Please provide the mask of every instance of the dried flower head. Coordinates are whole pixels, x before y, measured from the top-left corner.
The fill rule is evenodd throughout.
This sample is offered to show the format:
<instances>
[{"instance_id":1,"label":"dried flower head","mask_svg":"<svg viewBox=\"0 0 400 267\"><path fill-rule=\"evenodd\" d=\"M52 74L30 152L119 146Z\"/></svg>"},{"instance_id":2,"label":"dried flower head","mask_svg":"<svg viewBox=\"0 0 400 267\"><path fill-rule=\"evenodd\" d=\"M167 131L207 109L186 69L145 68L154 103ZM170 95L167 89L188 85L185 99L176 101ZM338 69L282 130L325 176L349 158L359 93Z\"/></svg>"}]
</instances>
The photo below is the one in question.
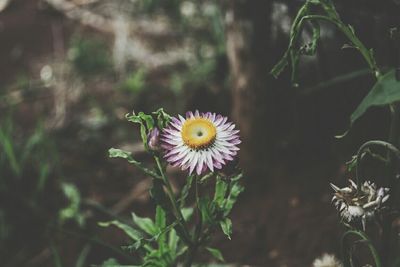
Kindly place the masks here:
<instances>
[{"instance_id":1,"label":"dried flower head","mask_svg":"<svg viewBox=\"0 0 400 267\"><path fill-rule=\"evenodd\" d=\"M350 184L349 187L340 188L333 184L331 186L335 192L332 201L339 212L341 217L348 223L361 220L364 229L365 231L366 222L374 217L382 208L382 204L386 202L389 199L388 188L377 188L376 184L369 181L363 183L359 191L357 191L357 185L351 180L349 180Z\"/></svg>"},{"instance_id":2,"label":"dried flower head","mask_svg":"<svg viewBox=\"0 0 400 267\"><path fill-rule=\"evenodd\" d=\"M320 257L315 259L312 266L315 267L343 267L343 265L335 256L330 254L325 253Z\"/></svg>"},{"instance_id":3,"label":"dried flower head","mask_svg":"<svg viewBox=\"0 0 400 267\"><path fill-rule=\"evenodd\" d=\"M216 169L220 169L228 162L233 160L239 149L237 146L241 142L238 134L240 130L235 130L235 126L232 122L227 122L227 118L210 112L204 113L197 112L187 112L185 117L173 118L168 126L164 128L161 137L162 145L166 152L165 157L168 162L174 166L179 166L184 170L189 169L190 174L195 170L198 175L204 173L207 169L213 172Z\"/></svg>"}]
</instances>

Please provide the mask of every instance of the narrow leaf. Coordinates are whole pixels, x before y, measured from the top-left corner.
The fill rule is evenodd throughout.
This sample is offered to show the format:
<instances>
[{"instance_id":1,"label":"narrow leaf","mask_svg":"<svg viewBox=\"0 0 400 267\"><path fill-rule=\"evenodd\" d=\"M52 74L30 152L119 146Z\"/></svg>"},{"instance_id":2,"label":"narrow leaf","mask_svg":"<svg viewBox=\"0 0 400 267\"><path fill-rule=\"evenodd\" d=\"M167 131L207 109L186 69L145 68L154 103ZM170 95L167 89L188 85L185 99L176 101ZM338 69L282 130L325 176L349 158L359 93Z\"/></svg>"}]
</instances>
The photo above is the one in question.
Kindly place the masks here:
<instances>
[{"instance_id":1,"label":"narrow leaf","mask_svg":"<svg viewBox=\"0 0 400 267\"><path fill-rule=\"evenodd\" d=\"M173 228L169 233L168 241L168 245L170 250L174 257L176 257L178 252L177 253L178 242L179 240L176 232Z\"/></svg>"},{"instance_id":2,"label":"narrow leaf","mask_svg":"<svg viewBox=\"0 0 400 267\"><path fill-rule=\"evenodd\" d=\"M282 58L280 60L273 68L270 72L274 77L274 78L278 78L278 77L286 67L288 64L288 51L286 51Z\"/></svg>"},{"instance_id":3,"label":"narrow leaf","mask_svg":"<svg viewBox=\"0 0 400 267\"><path fill-rule=\"evenodd\" d=\"M143 238L143 237L142 233L141 233L130 226L115 220L114 221L104 222L99 222L98 225L102 227L108 227L112 225L117 227L126 233L132 240L137 241L138 241Z\"/></svg>"},{"instance_id":4,"label":"narrow leaf","mask_svg":"<svg viewBox=\"0 0 400 267\"><path fill-rule=\"evenodd\" d=\"M233 207L239 195L244 189L244 187L237 183L236 183L232 186L230 194L226 200L225 199L224 211L224 215L227 216L229 214Z\"/></svg>"},{"instance_id":5,"label":"narrow leaf","mask_svg":"<svg viewBox=\"0 0 400 267\"><path fill-rule=\"evenodd\" d=\"M228 238L229 239L231 239L232 229L232 223L230 219L229 218L225 218L224 220L220 222L220 225L223 232Z\"/></svg>"},{"instance_id":6,"label":"narrow leaf","mask_svg":"<svg viewBox=\"0 0 400 267\"><path fill-rule=\"evenodd\" d=\"M185 207L187 208L182 208L181 211L182 215L185 220L186 221L190 220L190 219L193 214L193 210L194 212L193 208L189 207Z\"/></svg>"},{"instance_id":7,"label":"narrow leaf","mask_svg":"<svg viewBox=\"0 0 400 267\"><path fill-rule=\"evenodd\" d=\"M109 157L112 158L122 158L126 159L129 163L133 164L143 171L146 174L158 179L161 179L161 177L155 172L145 167L144 167L142 163L137 161L132 157L132 153L127 151L122 150L120 149L110 148L109 151Z\"/></svg>"},{"instance_id":8,"label":"narrow leaf","mask_svg":"<svg viewBox=\"0 0 400 267\"><path fill-rule=\"evenodd\" d=\"M228 187L228 183L223 179L220 178L222 177L217 176L215 188L214 201L220 206L224 200Z\"/></svg>"},{"instance_id":9,"label":"narrow leaf","mask_svg":"<svg viewBox=\"0 0 400 267\"><path fill-rule=\"evenodd\" d=\"M212 256L218 260L223 262L224 260L222 253L217 249L209 247L206 247L206 250L208 250Z\"/></svg>"},{"instance_id":10,"label":"narrow leaf","mask_svg":"<svg viewBox=\"0 0 400 267\"><path fill-rule=\"evenodd\" d=\"M162 129L167 126L171 119L171 116L164 111L162 107L155 112L153 112L157 119L157 125L159 129Z\"/></svg>"},{"instance_id":11,"label":"narrow leaf","mask_svg":"<svg viewBox=\"0 0 400 267\"><path fill-rule=\"evenodd\" d=\"M158 232L157 228L153 221L149 218L145 218L137 216L135 213L132 213L132 215L133 223L139 227L142 230L148 234L152 236L157 234Z\"/></svg>"},{"instance_id":12,"label":"narrow leaf","mask_svg":"<svg viewBox=\"0 0 400 267\"><path fill-rule=\"evenodd\" d=\"M156 207L155 225L160 229L166 227L166 214L164 210L159 206Z\"/></svg>"}]
</instances>

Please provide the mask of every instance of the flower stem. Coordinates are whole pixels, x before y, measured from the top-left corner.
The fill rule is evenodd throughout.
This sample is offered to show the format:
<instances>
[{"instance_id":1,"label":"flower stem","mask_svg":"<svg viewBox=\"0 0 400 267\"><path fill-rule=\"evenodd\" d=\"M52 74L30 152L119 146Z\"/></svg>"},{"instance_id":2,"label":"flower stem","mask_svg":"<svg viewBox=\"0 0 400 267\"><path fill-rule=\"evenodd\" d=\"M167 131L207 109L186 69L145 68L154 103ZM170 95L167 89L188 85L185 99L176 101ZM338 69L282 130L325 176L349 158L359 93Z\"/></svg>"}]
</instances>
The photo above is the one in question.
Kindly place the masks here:
<instances>
[{"instance_id":1,"label":"flower stem","mask_svg":"<svg viewBox=\"0 0 400 267\"><path fill-rule=\"evenodd\" d=\"M170 183L168 178L166 176L163 168L160 161L159 157L155 156L154 158L155 160L161 176L163 180L167 190L167 194L170 200L173 210L175 216L177 220L179 225L182 227L185 237L186 242L189 247L192 243L192 239L191 237L185 220L180 209L178 207L176 199L173 192L172 187Z\"/></svg>"},{"instance_id":2,"label":"flower stem","mask_svg":"<svg viewBox=\"0 0 400 267\"><path fill-rule=\"evenodd\" d=\"M195 197L198 222L196 226L195 231L193 243L190 247L189 245L189 251L185 262L184 267L190 267L192 264L195 256L200 244L201 236L203 227L203 223L202 216L199 203L199 188L198 188L200 180L199 181L199 176L195 175L195 182L194 180L195 186Z\"/></svg>"},{"instance_id":3,"label":"flower stem","mask_svg":"<svg viewBox=\"0 0 400 267\"><path fill-rule=\"evenodd\" d=\"M398 103L394 103L390 105L391 119L390 131L389 136L389 142L394 145L397 146L399 145L400 125L400 106Z\"/></svg>"},{"instance_id":4,"label":"flower stem","mask_svg":"<svg viewBox=\"0 0 400 267\"><path fill-rule=\"evenodd\" d=\"M359 50L362 55L376 78L378 78L382 75L377 65L374 57L371 51L365 47L365 46L361 41L356 35L352 27L343 23L339 15L336 10L334 5L332 1L328 0L321 0L321 4L323 8L327 14L333 21L332 21L342 32L351 42L355 48Z\"/></svg>"},{"instance_id":5,"label":"flower stem","mask_svg":"<svg viewBox=\"0 0 400 267\"><path fill-rule=\"evenodd\" d=\"M381 246L380 250L384 266L388 264L387 259L393 249L391 245L392 235L393 234L392 227L393 218L388 218L382 222L381 239ZM394 103L389 106L391 114L391 121L389 137L389 142L395 146L399 145L400 121L400 107L398 103ZM397 158L388 150L387 156L388 164L392 166L397 166L396 163ZM396 180L391 180L388 187L395 190ZM394 194L394 192L391 193Z\"/></svg>"},{"instance_id":6,"label":"flower stem","mask_svg":"<svg viewBox=\"0 0 400 267\"><path fill-rule=\"evenodd\" d=\"M345 249L345 241L346 237L350 235L354 235L359 237L362 239L361 240L365 241L373 257L375 264L376 267L382 267L382 264L377 251L366 234L364 232L356 230L349 230L343 234L341 242L343 257L345 257L346 250ZM349 267L348 261L344 261L345 267ZM350 267L354 265L350 263ZM351 255L349 255L349 256L351 260Z\"/></svg>"},{"instance_id":7,"label":"flower stem","mask_svg":"<svg viewBox=\"0 0 400 267\"><path fill-rule=\"evenodd\" d=\"M356 174L357 188L358 192L361 188L360 171L360 169L361 163L364 151L366 151L369 147L376 146L380 146L385 148L393 154L396 158L400 160L400 151L393 145L391 143L379 140L372 140L363 144L359 149L357 153L356 166Z\"/></svg>"}]
</instances>

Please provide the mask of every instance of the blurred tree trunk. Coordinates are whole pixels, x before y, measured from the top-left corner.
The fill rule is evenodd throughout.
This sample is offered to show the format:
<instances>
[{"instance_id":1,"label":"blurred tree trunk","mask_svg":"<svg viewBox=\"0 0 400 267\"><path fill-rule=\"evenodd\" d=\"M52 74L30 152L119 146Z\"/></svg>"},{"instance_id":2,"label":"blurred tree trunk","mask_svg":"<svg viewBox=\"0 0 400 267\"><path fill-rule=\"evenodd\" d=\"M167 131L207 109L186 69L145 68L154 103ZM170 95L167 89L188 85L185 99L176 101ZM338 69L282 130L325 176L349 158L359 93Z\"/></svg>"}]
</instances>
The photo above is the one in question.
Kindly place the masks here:
<instances>
[{"instance_id":1,"label":"blurred tree trunk","mask_svg":"<svg viewBox=\"0 0 400 267\"><path fill-rule=\"evenodd\" d=\"M243 142L241 146L241 162L248 176L259 176L266 174L271 158L269 149L274 135L272 128L274 128L270 119L275 114L276 106L273 90L267 87L271 59L269 57L271 44L269 44L270 28L270 17L272 5L272 1L258 0L227 0L225 20L226 24L226 37L227 53L229 61L233 96L233 104L232 115L240 130Z\"/></svg>"}]
</instances>

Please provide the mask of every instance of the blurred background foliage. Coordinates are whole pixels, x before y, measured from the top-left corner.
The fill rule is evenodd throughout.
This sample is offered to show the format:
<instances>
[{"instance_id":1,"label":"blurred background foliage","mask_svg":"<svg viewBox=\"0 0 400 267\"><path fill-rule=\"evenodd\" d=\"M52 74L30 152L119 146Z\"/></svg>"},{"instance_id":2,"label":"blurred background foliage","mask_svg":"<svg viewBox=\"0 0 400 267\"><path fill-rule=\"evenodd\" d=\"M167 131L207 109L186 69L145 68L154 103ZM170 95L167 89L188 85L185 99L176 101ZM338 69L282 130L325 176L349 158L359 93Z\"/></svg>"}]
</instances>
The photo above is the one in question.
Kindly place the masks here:
<instances>
[{"instance_id":1,"label":"blurred background foliage","mask_svg":"<svg viewBox=\"0 0 400 267\"><path fill-rule=\"evenodd\" d=\"M110 161L107 156L108 147L119 147L132 152L137 158L147 161L134 127L125 122L124 116L132 110L150 112L162 107L170 113L175 114L195 109L231 115L241 128L244 141L241 156L242 167L248 175L245 179L248 189L233 212L234 230L231 242L226 243L221 235L214 238L215 247L221 247L228 263L264 266L307 266L322 252L338 252L338 244L334 241L339 231L334 209L330 207L328 181L343 181L345 169L343 163L364 140L385 137L389 123L386 109L375 108L359 121L345 139L338 141L333 136L344 132L349 125L349 115L373 85L373 77L368 76L363 60L351 49L342 49L345 40L334 28L322 23L320 44L316 55L300 61L299 88L292 89L288 71L277 81L268 72L282 55L287 45L291 22L302 1L223 0L0 0L0 262L2 266L87 266L101 263L112 257L123 263L135 263L133 254L120 249L129 242L118 229L104 229L97 226L99 220L124 219L133 209L141 216L148 216L155 208L147 193L151 181L122 162ZM396 66L399 50L390 38L390 28L399 26L399 5L395 1L337 0L336 4L344 21L353 25L360 38L369 47L374 47L379 66L387 68ZM176 187L182 186L180 173L175 169L168 169ZM311 28L302 33L302 41L310 40ZM210 256L200 255L198 262L210 262Z\"/></svg>"}]
</instances>

